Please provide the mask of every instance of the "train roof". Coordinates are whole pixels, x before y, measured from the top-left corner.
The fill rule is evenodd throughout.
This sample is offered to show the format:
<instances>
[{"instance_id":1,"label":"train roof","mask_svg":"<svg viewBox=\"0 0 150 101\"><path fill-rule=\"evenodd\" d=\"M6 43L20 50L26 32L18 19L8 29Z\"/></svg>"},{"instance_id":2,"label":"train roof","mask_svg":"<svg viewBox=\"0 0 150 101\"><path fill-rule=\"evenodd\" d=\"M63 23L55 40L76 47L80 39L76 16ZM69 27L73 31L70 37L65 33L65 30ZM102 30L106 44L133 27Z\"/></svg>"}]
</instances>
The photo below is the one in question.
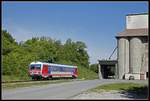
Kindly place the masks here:
<instances>
[{"instance_id":1,"label":"train roof","mask_svg":"<svg viewBox=\"0 0 150 101\"><path fill-rule=\"evenodd\" d=\"M77 68L77 66L67 65L57 64L51 63L41 62L37 61L39 62L31 62L30 65L33 64L45 64L53 66L60 66L72 68Z\"/></svg>"}]
</instances>

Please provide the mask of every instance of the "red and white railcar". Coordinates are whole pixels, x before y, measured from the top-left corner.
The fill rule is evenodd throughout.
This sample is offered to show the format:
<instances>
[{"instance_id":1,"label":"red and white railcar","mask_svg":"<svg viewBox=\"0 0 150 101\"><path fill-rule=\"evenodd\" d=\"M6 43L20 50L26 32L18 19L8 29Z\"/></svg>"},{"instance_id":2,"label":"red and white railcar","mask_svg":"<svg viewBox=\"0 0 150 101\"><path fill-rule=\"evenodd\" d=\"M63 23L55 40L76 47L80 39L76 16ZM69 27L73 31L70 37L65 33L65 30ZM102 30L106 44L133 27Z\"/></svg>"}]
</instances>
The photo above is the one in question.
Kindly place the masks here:
<instances>
[{"instance_id":1,"label":"red and white railcar","mask_svg":"<svg viewBox=\"0 0 150 101\"><path fill-rule=\"evenodd\" d=\"M39 79L50 78L54 78L58 77L56 78L63 77L70 77L77 78L78 74L77 66L66 65L58 64L51 63L39 62L32 62L31 64L30 62L29 69L29 74L32 78L33 79Z\"/></svg>"}]
</instances>

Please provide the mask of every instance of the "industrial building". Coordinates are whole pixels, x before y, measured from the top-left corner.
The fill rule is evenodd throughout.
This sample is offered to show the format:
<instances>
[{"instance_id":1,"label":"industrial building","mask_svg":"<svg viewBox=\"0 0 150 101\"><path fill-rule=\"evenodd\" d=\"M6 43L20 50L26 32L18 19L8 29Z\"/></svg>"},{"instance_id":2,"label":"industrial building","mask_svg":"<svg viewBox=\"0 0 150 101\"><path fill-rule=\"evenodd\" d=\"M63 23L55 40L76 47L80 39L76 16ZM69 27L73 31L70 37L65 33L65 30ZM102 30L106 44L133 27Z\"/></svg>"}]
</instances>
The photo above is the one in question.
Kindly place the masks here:
<instances>
[{"instance_id":1,"label":"industrial building","mask_svg":"<svg viewBox=\"0 0 150 101\"><path fill-rule=\"evenodd\" d=\"M136 79L145 79L147 78L149 73L148 72L149 67L148 62L148 53L149 55L148 48L148 13L143 13L139 14L130 14L126 15L126 27L124 31L117 34L116 38L117 40L117 62L111 67L116 67L114 68L115 74L115 78L118 79L131 79L129 78ZM102 61L100 59L99 62L99 77L102 78L104 73L102 72L105 70L102 70L101 65L104 65ZM105 68L109 68L105 65Z\"/></svg>"},{"instance_id":2,"label":"industrial building","mask_svg":"<svg viewBox=\"0 0 150 101\"><path fill-rule=\"evenodd\" d=\"M124 79L122 78L129 79L130 76L133 76L135 80L136 79L146 79L146 78L148 74L148 14L146 13L142 13L144 14L128 14L126 17L126 27L125 31L124 31L120 33L116 36L117 40L118 50L117 49L118 65L118 73L119 79Z\"/></svg>"}]
</instances>

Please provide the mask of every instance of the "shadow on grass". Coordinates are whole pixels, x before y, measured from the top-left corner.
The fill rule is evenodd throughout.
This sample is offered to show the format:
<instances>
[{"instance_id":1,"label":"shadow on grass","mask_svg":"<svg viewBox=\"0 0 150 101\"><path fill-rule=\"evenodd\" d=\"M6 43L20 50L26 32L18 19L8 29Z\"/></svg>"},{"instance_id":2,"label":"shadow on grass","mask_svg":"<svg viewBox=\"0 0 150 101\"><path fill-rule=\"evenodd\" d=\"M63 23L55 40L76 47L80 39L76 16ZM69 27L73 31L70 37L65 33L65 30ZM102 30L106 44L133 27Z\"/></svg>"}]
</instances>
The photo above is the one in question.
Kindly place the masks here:
<instances>
[{"instance_id":1,"label":"shadow on grass","mask_svg":"<svg viewBox=\"0 0 150 101\"><path fill-rule=\"evenodd\" d=\"M119 93L123 94L121 96L133 99L148 99L148 86L142 86L140 87L134 87L127 89L121 89L123 90Z\"/></svg>"}]
</instances>

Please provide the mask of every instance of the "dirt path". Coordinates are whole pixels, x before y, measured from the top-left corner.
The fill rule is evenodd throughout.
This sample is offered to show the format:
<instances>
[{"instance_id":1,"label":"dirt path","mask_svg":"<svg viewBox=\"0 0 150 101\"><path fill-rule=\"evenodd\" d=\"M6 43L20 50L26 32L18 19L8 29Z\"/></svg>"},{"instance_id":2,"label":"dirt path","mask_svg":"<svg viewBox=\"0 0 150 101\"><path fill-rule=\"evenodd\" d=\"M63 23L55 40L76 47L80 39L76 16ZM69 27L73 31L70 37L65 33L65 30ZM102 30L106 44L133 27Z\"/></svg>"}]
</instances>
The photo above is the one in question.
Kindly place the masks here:
<instances>
[{"instance_id":1,"label":"dirt path","mask_svg":"<svg viewBox=\"0 0 150 101\"><path fill-rule=\"evenodd\" d=\"M141 95L142 96L137 96L136 94L132 93L122 92L113 90L108 92L105 91L100 93L94 92L84 92L78 95L71 98L72 99L118 99L116 100L121 99L136 100L142 99L146 99L145 96Z\"/></svg>"}]
</instances>

